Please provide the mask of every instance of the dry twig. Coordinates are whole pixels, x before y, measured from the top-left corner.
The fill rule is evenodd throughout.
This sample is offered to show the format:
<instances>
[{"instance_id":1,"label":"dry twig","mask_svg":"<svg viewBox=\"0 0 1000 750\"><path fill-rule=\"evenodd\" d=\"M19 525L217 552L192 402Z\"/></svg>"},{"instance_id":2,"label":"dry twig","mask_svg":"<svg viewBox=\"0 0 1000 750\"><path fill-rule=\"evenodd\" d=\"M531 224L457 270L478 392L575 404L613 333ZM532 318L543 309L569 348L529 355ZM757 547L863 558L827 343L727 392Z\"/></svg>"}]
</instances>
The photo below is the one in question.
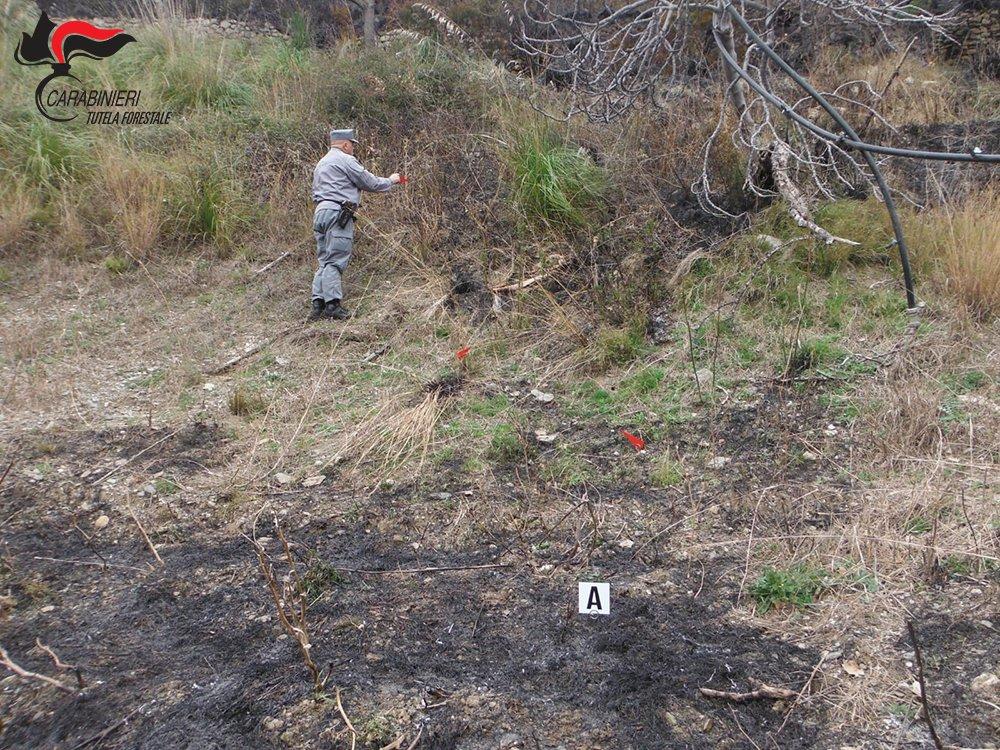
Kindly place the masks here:
<instances>
[{"instance_id":1,"label":"dry twig","mask_svg":"<svg viewBox=\"0 0 1000 750\"><path fill-rule=\"evenodd\" d=\"M115 467L99 478L91 483L92 486L96 486L104 481L132 462L139 457L155 447L165 442L179 433L184 426L178 428L162 438L156 441L127 459L124 463Z\"/></svg>"},{"instance_id":2,"label":"dry twig","mask_svg":"<svg viewBox=\"0 0 1000 750\"><path fill-rule=\"evenodd\" d=\"M58 680L42 674L25 669L12 660L7 651L0 645L0 666L6 667L11 672L25 680L40 682L46 684L66 693L74 694L79 691Z\"/></svg>"},{"instance_id":3,"label":"dry twig","mask_svg":"<svg viewBox=\"0 0 1000 750\"><path fill-rule=\"evenodd\" d=\"M944 746L939 737L932 719L925 681L922 654L918 641L915 628L913 621L908 621L907 625L910 637L914 647L915 656L918 672L918 680L920 688L920 698L923 708L924 718L927 723L931 737L937 750L944 750Z\"/></svg>"},{"instance_id":4,"label":"dry twig","mask_svg":"<svg viewBox=\"0 0 1000 750\"><path fill-rule=\"evenodd\" d=\"M131 517L135 523L147 547L152 553L159 564L163 565L165 564L140 521L134 512L130 504L126 502L126 507Z\"/></svg>"},{"instance_id":5,"label":"dry twig","mask_svg":"<svg viewBox=\"0 0 1000 750\"><path fill-rule=\"evenodd\" d=\"M82 690L85 686L85 682L82 676L82 670L76 665L68 664L64 663L52 649L41 642L39 638L36 638L36 646L51 658L56 668L61 670L73 672L77 679L79 689Z\"/></svg>"},{"instance_id":6,"label":"dry twig","mask_svg":"<svg viewBox=\"0 0 1000 750\"><path fill-rule=\"evenodd\" d=\"M357 732L353 726L344 709L341 700L341 696L340 687L336 688L335 699L338 711L351 735L351 750L355 749L357 737Z\"/></svg>"},{"instance_id":7,"label":"dry twig","mask_svg":"<svg viewBox=\"0 0 1000 750\"><path fill-rule=\"evenodd\" d=\"M286 251L280 255L274 260L270 262L256 271L255 275L260 275L266 272L279 263L283 260L291 255L291 251Z\"/></svg>"},{"instance_id":8,"label":"dry twig","mask_svg":"<svg viewBox=\"0 0 1000 750\"><path fill-rule=\"evenodd\" d=\"M701 694L709 697L722 699L740 703L763 698L782 700L793 699L797 697L797 693L793 690L768 685L751 679L751 684L756 686L752 691L740 693L731 691L721 691L703 687L698 689Z\"/></svg>"}]
</instances>

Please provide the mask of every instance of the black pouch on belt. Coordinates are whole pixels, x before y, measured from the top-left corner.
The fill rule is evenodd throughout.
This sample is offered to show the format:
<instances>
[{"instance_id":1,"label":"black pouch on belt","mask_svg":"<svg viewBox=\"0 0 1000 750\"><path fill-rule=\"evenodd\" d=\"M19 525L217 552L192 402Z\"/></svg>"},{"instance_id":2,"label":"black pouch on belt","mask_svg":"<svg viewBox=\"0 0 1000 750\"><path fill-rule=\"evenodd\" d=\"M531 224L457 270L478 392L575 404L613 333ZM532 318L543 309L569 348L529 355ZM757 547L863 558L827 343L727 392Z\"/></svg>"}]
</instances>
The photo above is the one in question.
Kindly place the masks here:
<instances>
[{"instance_id":1,"label":"black pouch on belt","mask_svg":"<svg viewBox=\"0 0 1000 750\"><path fill-rule=\"evenodd\" d=\"M346 227L349 222L355 219L355 213L358 206L357 203L346 201L341 204L341 209L336 223L338 227L342 229Z\"/></svg>"}]
</instances>

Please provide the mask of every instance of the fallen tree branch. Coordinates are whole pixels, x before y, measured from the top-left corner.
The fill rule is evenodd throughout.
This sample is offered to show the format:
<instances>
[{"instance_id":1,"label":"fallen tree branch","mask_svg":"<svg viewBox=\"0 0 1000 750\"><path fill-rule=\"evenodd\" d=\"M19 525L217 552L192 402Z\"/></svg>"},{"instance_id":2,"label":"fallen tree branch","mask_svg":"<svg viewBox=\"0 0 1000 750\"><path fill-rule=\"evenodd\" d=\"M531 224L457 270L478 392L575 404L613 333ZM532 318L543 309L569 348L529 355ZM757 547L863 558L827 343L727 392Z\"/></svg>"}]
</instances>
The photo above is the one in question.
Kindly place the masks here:
<instances>
[{"instance_id":1,"label":"fallen tree branch","mask_svg":"<svg viewBox=\"0 0 1000 750\"><path fill-rule=\"evenodd\" d=\"M771 160L775 183L778 191L788 204L789 212L796 224L807 229L824 241L828 245L837 242L853 246L860 246L859 242L835 236L811 220L809 209L805 197L789 175L789 162L792 156L791 148L781 139L775 141L771 150Z\"/></svg>"},{"instance_id":2,"label":"fallen tree branch","mask_svg":"<svg viewBox=\"0 0 1000 750\"><path fill-rule=\"evenodd\" d=\"M351 750L355 749L357 737L357 732L348 717L342 705L341 698L340 687L336 688L335 697L337 709L351 735Z\"/></svg>"},{"instance_id":3,"label":"fallen tree branch","mask_svg":"<svg viewBox=\"0 0 1000 750\"><path fill-rule=\"evenodd\" d=\"M0 477L0 485L2 485L7 476L14 465L16 461L11 460L4 471Z\"/></svg>"},{"instance_id":4,"label":"fallen tree branch","mask_svg":"<svg viewBox=\"0 0 1000 750\"><path fill-rule=\"evenodd\" d=\"M120 727L126 724L133 716L144 708L148 704L142 704L121 719L100 732L74 745L70 750L79 750L97 742L101 742Z\"/></svg>"},{"instance_id":5,"label":"fallen tree branch","mask_svg":"<svg viewBox=\"0 0 1000 750\"><path fill-rule=\"evenodd\" d=\"M532 285L552 275L552 273L565 264L566 260L562 255L553 255L555 262L553 266L548 270L521 281L499 286L491 287L490 290L495 293L517 291Z\"/></svg>"},{"instance_id":6,"label":"fallen tree branch","mask_svg":"<svg viewBox=\"0 0 1000 750\"><path fill-rule=\"evenodd\" d=\"M279 256L274 260L264 266L256 271L254 275L260 275L271 269L273 267L292 254L291 251L286 251Z\"/></svg>"},{"instance_id":7,"label":"fallen tree branch","mask_svg":"<svg viewBox=\"0 0 1000 750\"><path fill-rule=\"evenodd\" d=\"M363 335L358 332L340 328L336 329L314 328L307 327L303 322L285 328L262 342L248 348L219 365L203 372L207 375L211 376L224 374L247 359L254 356L284 337L294 334L288 341L293 342L305 339L336 335L338 341L344 341L362 343L370 341L372 337Z\"/></svg>"},{"instance_id":8,"label":"fallen tree branch","mask_svg":"<svg viewBox=\"0 0 1000 750\"><path fill-rule=\"evenodd\" d=\"M368 575L411 574L486 569L503 568L512 567L512 564L497 564L487 564L460 566L454 566L432 567L405 569L374 570L370 569L355 569L330 566L334 571Z\"/></svg>"},{"instance_id":9,"label":"fallen tree branch","mask_svg":"<svg viewBox=\"0 0 1000 750\"><path fill-rule=\"evenodd\" d=\"M42 556L34 556L33 559L41 561L45 561L104 568L113 568L125 570L131 570L146 573L148 569L127 565L111 563L101 563L83 560L57 558Z\"/></svg>"},{"instance_id":10,"label":"fallen tree branch","mask_svg":"<svg viewBox=\"0 0 1000 750\"><path fill-rule=\"evenodd\" d=\"M793 702L789 707L781 724L771 737L773 739L777 737L782 731L788 722L791 715L794 710L803 700L807 692L810 692L813 683L817 674L827 659L830 655L830 651L824 651L819 660L813 669Z\"/></svg>"},{"instance_id":11,"label":"fallen tree branch","mask_svg":"<svg viewBox=\"0 0 1000 750\"><path fill-rule=\"evenodd\" d=\"M301 329L303 324L297 324L283 329L269 338L258 344L246 349L241 353L235 356L214 368L204 371L208 375L217 375L225 373L244 360L256 354L266 347L283 337L296 330Z\"/></svg>"},{"instance_id":12,"label":"fallen tree branch","mask_svg":"<svg viewBox=\"0 0 1000 750\"><path fill-rule=\"evenodd\" d=\"M46 675L35 672L25 669L12 660L7 651L0 645L0 666L6 667L11 672L25 680L40 682L51 686L61 691L71 694L76 694L78 691L62 682Z\"/></svg>"},{"instance_id":13,"label":"fallen tree branch","mask_svg":"<svg viewBox=\"0 0 1000 750\"><path fill-rule=\"evenodd\" d=\"M423 311L422 315L426 318L432 317L435 311L446 303L450 295L447 294L437 299Z\"/></svg>"},{"instance_id":14,"label":"fallen tree branch","mask_svg":"<svg viewBox=\"0 0 1000 750\"><path fill-rule=\"evenodd\" d=\"M699 689L700 693L707 697L722 699L739 703L764 698L779 700L789 700L797 697L797 693L793 690L768 685L751 679L751 685L757 685L752 691L740 693L731 691L722 691L703 687Z\"/></svg>"}]
</instances>

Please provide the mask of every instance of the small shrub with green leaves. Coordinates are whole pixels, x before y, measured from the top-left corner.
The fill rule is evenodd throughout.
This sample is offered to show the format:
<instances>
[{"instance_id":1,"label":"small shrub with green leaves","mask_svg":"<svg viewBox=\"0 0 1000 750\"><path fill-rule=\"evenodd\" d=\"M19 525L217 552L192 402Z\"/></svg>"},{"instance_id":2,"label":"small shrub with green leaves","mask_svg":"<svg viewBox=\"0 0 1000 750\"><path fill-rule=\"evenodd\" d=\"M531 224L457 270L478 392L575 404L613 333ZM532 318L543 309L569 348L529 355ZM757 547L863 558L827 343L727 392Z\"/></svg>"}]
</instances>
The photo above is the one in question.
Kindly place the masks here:
<instances>
[{"instance_id":1,"label":"small shrub with green leaves","mask_svg":"<svg viewBox=\"0 0 1000 750\"><path fill-rule=\"evenodd\" d=\"M527 448L517 430L512 424L502 423L495 426L492 433L489 450L490 456L501 462L513 462L525 457Z\"/></svg>"},{"instance_id":2,"label":"small shrub with green leaves","mask_svg":"<svg viewBox=\"0 0 1000 750\"><path fill-rule=\"evenodd\" d=\"M120 275L126 273L131 267L131 263L128 258L117 255L111 255L105 258L104 263L105 270L112 275Z\"/></svg>"},{"instance_id":3,"label":"small shrub with green leaves","mask_svg":"<svg viewBox=\"0 0 1000 750\"><path fill-rule=\"evenodd\" d=\"M314 553L310 553L308 566L301 580L302 593L308 601L314 600L326 591L335 586L343 585L347 580L341 572L331 565L317 558Z\"/></svg>"},{"instance_id":4,"label":"small shrub with green leaves","mask_svg":"<svg viewBox=\"0 0 1000 750\"><path fill-rule=\"evenodd\" d=\"M633 361L642 355L646 346L643 336L635 330L606 328L600 331L594 341L598 362L604 366L623 366Z\"/></svg>"},{"instance_id":5,"label":"small shrub with green leaves","mask_svg":"<svg viewBox=\"0 0 1000 750\"><path fill-rule=\"evenodd\" d=\"M156 493L160 495L171 495L177 492L180 488L178 484L171 479L164 477L160 477L155 480L153 484Z\"/></svg>"},{"instance_id":6,"label":"small shrub with green leaves","mask_svg":"<svg viewBox=\"0 0 1000 750\"><path fill-rule=\"evenodd\" d=\"M786 569L768 567L749 590L755 600L760 612L766 613L776 606L786 604L795 607L802 607L811 604L818 598L825 588L826 572L820 568L799 564Z\"/></svg>"}]
</instances>

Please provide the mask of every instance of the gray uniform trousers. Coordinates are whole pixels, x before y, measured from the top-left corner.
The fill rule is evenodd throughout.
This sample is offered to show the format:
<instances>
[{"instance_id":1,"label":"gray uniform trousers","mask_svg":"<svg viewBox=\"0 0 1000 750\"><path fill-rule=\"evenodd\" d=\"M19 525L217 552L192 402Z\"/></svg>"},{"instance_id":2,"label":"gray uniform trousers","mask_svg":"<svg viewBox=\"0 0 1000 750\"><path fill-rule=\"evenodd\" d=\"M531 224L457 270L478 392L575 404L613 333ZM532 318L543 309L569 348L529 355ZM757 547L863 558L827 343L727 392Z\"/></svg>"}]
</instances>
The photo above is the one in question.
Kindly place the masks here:
<instances>
[{"instance_id":1,"label":"gray uniform trousers","mask_svg":"<svg viewBox=\"0 0 1000 750\"><path fill-rule=\"evenodd\" d=\"M314 276L312 287L312 299L322 299L326 302L343 299L342 276L348 265L353 247L353 220L344 228L337 227L336 221L340 213L340 208L320 208L315 212L313 229L316 240L319 267Z\"/></svg>"}]
</instances>

